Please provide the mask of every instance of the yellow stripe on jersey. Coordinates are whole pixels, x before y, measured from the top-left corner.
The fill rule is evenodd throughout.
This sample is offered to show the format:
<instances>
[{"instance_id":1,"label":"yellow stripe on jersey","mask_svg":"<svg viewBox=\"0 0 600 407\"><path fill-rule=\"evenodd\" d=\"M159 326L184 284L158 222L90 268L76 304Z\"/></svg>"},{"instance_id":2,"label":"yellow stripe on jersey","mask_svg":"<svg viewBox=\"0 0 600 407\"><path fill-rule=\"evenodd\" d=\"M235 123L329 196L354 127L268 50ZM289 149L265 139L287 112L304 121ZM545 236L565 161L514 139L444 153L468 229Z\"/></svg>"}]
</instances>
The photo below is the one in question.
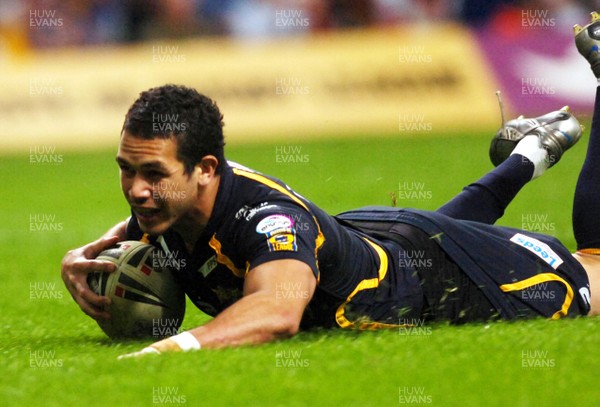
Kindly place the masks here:
<instances>
[{"instance_id":1,"label":"yellow stripe on jersey","mask_svg":"<svg viewBox=\"0 0 600 407\"><path fill-rule=\"evenodd\" d=\"M140 242L148 244L150 243L149 237L150 236L146 233L145 232L140 240Z\"/></svg>"},{"instance_id":2,"label":"yellow stripe on jersey","mask_svg":"<svg viewBox=\"0 0 600 407\"><path fill-rule=\"evenodd\" d=\"M238 277L243 278L248 271L249 266L248 262L246 270L241 269L236 267L232 260L227 256L222 253L222 245L220 241L216 237L214 234L209 243L209 246L215 251L216 255L216 259L218 263L223 264L230 270L232 271L232 273Z\"/></svg>"},{"instance_id":3,"label":"yellow stripe on jersey","mask_svg":"<svg viewBox=\"0 0 600 407\"><path fill-rule=\"evenodd\" d=\"M382 280L386 277L388 268L388 258L386 253L383 248L366 238L363 239L374 248L379 257L380 261L378 272L378 277L369 279L362 280L347 298L345 302L339 306L336 312L336 321L341 328L352 328L362 330L371 330L387 328L396 328L405 326L407 325L388 324L370 321L368 318L362 318L354 322L348 320L345 315L345 308L351 301L356 294L363 290L377 288Z\"/></svg>"},{"instance_id":4,"label":"yellow stripe on jersey","mask_svg":"<svg viewBox=\"0 0 600 407\"><path fill-rule=\"evenodd\" d=\"M307 205L300 199L290 191L284 187L270 179L258 173L243 169L242 168L232 167L234 174L248 178L267 186L285 195L302 207L308 212L311 213ZM315 216L311 214L316 225L317 225L318 233L315 242L315 259L318 259L317 255L318 251L325 242L325 237L322 232L318 221ZM320 274L316 279L320 280ZM317 270L318 268L318 260L317 261Z\"/></svg>"},{"instance_id":5,"label":"yellow stripe on jersey","mask_svg":"<svg viewBox=\"0 0 600 407\"><path fill-rule=\"evenodd\" d=\"M551 319L558 319L567 315L568 311L573 299L574 295L572 287L564 279L557 275L552 273L542 273L524 280L513 283L500 285L500 289L504 292L519 291L541 283L552 281L557 281L563 283L565 286L567 291L566 296L561 309L552 315Z\"/></svg>"}]
</instances>

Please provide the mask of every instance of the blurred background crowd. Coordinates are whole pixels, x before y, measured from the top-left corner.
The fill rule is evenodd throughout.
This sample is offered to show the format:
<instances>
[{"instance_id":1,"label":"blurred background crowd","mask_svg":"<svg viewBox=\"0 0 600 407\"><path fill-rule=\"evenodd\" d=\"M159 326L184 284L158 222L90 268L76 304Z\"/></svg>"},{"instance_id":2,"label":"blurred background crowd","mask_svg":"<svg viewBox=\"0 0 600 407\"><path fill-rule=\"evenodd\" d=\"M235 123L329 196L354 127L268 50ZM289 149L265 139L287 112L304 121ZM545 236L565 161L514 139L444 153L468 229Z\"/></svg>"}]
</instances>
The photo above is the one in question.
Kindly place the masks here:
<instances>
[{"instance_id":1,"label":"blurred background crowd","mask_svg":"<svg viewBox=\"0 0 600 407\"><path fill-rule=\"evenodd\" d=\"M258 40L291 35L309 35L316 32L357 27L394 25L416 21L433 23L452 20L474 27L494 25L507 29L519 25L513 23L522 18L522 10L538 10L546 13L557 21L586 21L589 11L600 8L600 0L1 0L0 5L0 32L9 36L21 36L28 46L39 48L137 42L159 38L182 38L200 36L226 35L239 40Z\"/></svg>"}]
</instances>

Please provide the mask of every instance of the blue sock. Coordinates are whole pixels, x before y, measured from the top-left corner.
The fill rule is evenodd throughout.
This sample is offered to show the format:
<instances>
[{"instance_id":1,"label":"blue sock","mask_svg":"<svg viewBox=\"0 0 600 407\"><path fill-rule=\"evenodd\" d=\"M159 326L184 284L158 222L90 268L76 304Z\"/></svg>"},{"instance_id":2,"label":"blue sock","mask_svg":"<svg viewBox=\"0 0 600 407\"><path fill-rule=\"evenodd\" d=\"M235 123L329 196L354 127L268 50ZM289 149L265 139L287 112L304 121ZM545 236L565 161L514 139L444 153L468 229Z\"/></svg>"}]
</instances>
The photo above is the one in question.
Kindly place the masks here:
<instances>
[{"instance_id":1,"label":"blue sock","mask_svg":"<svg viewBox=\"0 0 600 407\"><path fill-rule=\"evenodd\" d=\"M587 152L585 160L577 182L574 200L572 221L574 233L578 250L594 248L600 248L600 88L597 87L594 111Z\"/></svg>"},{"instance_id":2,"label":"blue sock","mask_svg":"<svg viewBox=\"0 0 600 407\"><path fill-rule=\"evenodd\" d=\"M476 182L465 187L461 193L436 211L453 218L480 222L488 224L494 224L496 220L503 216L505 210L508 205L524 185L531 180L534 170L534 163L518 153L510 156L500 165Z\"/></svg>"}]
</instances>

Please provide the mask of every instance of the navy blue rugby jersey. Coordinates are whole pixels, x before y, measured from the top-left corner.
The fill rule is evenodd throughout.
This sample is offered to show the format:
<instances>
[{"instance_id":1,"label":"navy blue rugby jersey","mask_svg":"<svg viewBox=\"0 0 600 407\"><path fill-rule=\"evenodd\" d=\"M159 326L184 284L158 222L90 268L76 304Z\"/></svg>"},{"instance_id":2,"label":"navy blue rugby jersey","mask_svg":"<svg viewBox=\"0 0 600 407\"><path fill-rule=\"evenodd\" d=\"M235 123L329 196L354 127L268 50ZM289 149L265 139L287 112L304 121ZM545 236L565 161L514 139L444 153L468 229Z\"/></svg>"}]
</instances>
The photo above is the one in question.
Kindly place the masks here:
<instances>
[{"instance_id":1,"label":"navy blue rugby jersey","mask_svg":"<svg viewBox=\"0 0 600 407\"><path fill-rule=\"evenodd\" d=\"M402 250L396 242L380 241L344 225L278 180L230 162L223 169L213 212L192 253L188 253L180 236L172 230L158 237L143 236L134 215L128 224L127 233L128 239L147 240L165 250L165 260L161 263L174 267L176 277L193 303L205 313L214 316L242 297L245 275L255 267L266 262L281 259L295 259L303 262L311 268L318 282L316 291L306 310L301 324L303 328L318 326L327 327L338 325L344 328L375 328L398 323L398 315L418 317L422 307L422 291L415 271L398 267L398 252ZM283 286L281 295L309 295L299 288Z\"/></svg>"}]
</instances>

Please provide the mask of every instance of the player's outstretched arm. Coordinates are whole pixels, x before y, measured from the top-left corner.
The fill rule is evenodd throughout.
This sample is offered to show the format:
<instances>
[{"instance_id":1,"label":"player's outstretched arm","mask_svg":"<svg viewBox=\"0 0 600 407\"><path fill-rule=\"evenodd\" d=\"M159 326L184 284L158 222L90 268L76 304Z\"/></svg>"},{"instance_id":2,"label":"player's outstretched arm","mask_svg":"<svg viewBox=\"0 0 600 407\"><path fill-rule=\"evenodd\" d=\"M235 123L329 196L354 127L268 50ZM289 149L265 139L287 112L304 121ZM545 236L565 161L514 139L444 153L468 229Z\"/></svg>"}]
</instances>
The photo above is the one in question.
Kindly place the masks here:
<instances>
[{"instance_id":1,"label":"player's outstretched arm","mask_svg":"<svg viewBox=\"0 0 600 407\"><path fill-rule=\"evenodd\" d=\"M157 353L205 348L217 348L259 344L293 336L298 331L304 311L312 297L316 286L316 279L310 267L301 261L288 259L267 262L251 270L246 277L244 292L244 297L229 307L207 324L167 339L155 343L140 351L122 357L136 356L148 353Z\"/></svg>"},{"instance_id":2,"label":"player's outstretched arm","mask_svg":"<svg viewBox=\"0 0 600 407\"><path fill-rule=\"evenodd\" d=\"M84 313L95 319L110 319L110 314L103 310L103 306L110 304L109 298L96 295L89 287L87 283L87 277L90 272L112 272L116 269L115 265L109 262L96 260L95 259L102 251L114 245L119 241L125 240L126 234L127 221L123 221L114 226L99 239L83 246L79 248L68 251L61 262L61 276L66 287L75 301L80 307Z\"/></svg>"}]
</instances>

